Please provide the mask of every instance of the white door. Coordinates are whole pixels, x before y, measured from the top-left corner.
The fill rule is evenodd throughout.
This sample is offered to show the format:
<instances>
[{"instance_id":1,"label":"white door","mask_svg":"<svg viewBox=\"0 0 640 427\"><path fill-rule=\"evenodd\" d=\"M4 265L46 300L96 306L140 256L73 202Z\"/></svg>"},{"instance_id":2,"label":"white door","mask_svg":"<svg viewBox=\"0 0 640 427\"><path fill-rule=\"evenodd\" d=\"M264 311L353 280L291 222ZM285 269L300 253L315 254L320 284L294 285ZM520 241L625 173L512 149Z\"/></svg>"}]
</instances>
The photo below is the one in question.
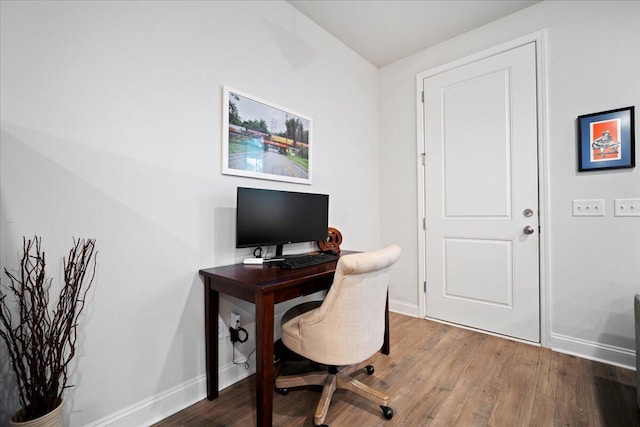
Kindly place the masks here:
<instances>
[{"instance_id":1,"label":"white door","mask_svg":"<svg viewBox=\"0 0 640 427\"><path fill-rule=\"evenodd\" d=\"M539 293L538 167L537 158L536 51L535 42L423 79L424 101L426 236L426 312L428 317L535 342L540 342Z\"/></svg>"}]
</instances>

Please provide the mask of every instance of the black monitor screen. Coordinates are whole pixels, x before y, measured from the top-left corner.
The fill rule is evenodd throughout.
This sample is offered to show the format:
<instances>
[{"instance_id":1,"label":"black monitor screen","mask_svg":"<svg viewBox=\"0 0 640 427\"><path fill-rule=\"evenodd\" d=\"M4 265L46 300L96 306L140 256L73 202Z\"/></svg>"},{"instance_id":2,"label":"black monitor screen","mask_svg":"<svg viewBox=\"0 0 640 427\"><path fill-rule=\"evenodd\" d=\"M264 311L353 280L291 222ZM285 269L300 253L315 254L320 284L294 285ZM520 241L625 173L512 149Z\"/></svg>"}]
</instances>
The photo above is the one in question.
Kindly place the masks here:
<instances>
[{"instance_id":1,"label":"black monitor screen","mask_svg":"<svg viewBox=\"0 0 640 427\"><path fill-rule=\"evenodd\" d=\"M237 187L236 246L237 248L273 245L280 245L279 252L282 244L316 241L322 240L327 237L328 223L328 195Z\"/></svg>"}]
</instances>

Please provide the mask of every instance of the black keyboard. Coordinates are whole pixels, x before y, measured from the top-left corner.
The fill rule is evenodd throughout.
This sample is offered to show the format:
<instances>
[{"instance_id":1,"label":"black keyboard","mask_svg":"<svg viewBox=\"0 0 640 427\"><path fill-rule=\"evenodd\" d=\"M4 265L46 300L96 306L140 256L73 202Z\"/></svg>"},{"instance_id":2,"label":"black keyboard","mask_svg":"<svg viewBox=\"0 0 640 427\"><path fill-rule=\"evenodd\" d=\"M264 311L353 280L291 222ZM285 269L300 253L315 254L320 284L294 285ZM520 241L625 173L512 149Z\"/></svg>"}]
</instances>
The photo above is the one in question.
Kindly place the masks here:
<instances>
[{"instance_id":1,"label":"black keyboard","mask_svg":"<svg viewBox=\"0 0 640 427\"><path fill-rule=\"evenodd\" d=\"M338 256L330 254L320 253L315 254L310 254L291 256L286 256L284 260L279 264L282 268L289 269L294 269L316 265L330 262L338 260Z\"/></svg>"}]
</instances>

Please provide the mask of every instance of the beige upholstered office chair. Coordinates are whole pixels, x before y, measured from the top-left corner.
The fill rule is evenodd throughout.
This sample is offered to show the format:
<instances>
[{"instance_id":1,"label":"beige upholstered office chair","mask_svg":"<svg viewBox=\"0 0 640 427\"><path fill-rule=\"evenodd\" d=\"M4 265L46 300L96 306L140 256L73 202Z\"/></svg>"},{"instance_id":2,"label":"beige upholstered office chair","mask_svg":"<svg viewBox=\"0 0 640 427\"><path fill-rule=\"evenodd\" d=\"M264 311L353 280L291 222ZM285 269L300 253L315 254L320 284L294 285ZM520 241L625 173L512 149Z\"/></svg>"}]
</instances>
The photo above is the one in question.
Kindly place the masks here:
<instances>
[{"instance_id":1,"label":"beige upholstered office chair","mask_svg":"<svg viewBox=\"0 0 640 427\"><path fill-rule=\"evenodd\" d=\"M391 419L394 411L388 407L389 396L366 385L347 375L358 367L355 365L365 361L382 348L385 328L385 311L390 268L399 258L401 251L398 246L394 245L372 252L344 255L339 259L333 283L324 301L317 303L311 311L299 315L301 305L286 312L282 322L282 341L286 347L296 353L322 365L327 365L327 371L313 372L300 375L280 376L276 377L276 390L286 395L289 388L312 385L324 385L323 392L315 414L314 421L316 425L324 425L332 395L337 388L347 389L381 406L385 418ZM373 374L373 368L370 364L366 369L368 374Z\"/></svg>"}]
</instances>

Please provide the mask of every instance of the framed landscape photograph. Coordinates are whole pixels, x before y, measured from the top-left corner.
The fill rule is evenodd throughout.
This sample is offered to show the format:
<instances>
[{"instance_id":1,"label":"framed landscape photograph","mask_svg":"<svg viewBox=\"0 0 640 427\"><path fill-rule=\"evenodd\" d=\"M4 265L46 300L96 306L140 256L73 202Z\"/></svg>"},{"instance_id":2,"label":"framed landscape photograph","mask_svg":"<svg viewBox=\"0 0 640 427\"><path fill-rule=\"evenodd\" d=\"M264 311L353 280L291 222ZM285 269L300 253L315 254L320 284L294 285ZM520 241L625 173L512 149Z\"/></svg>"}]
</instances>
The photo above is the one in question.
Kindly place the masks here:
<instances>
[{"instance_id":1,"label":"framed landscape photograph","mask_svg":"<svg viewBox=\"0 0 640 427\"><path fill-rule=\"evenodd\" d=\"M222 173L256 178L307 184L311 184L312 122L311 118L225 86L223 90L223 115L222 144L223 148L222 163Z\"/></svg>"},{"instance_id":2,"label":"framed landscape photograph","mask_svg":"<svg viewBox=\"0 0 640 427\"><path fill-rule=\"evenodd\" d=\"M624 168L633 168L635 163L634 106L578 116L578 153L579 171L587 171Z\"/></svg>"}]
</instances>

